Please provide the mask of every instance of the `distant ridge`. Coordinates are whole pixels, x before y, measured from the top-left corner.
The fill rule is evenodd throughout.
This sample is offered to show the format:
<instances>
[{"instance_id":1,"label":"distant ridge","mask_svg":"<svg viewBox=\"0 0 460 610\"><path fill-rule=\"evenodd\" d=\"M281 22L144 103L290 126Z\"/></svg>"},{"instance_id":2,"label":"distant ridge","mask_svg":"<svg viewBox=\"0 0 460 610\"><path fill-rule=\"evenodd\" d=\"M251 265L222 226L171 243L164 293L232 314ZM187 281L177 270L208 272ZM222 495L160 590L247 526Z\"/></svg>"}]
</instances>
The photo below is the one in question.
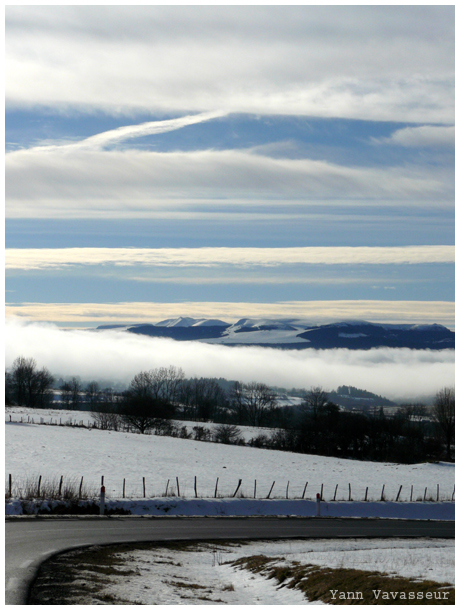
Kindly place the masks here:
<instances>
[{"instance_id":1,"label":"distant ridge","mask_svg":"<svg viewBox=\"0 0 460 610\"><path fill-rule=\"evenodd\" d=\"M232 324L216 319L179 317L152 324L118 325L103 325L96 328L100 331L111 329L149 336L168 338L180 341L195 341L232 346L257 346L287 349L331 349L342 348L354 350L365 350L381 347L439 350L455 348L455 333L440 324L386 324L372 323L361 320L350 320L321 325L313 325L303 320L295 319L254 319L244 318Z\"/></svg>"}]
</instances>

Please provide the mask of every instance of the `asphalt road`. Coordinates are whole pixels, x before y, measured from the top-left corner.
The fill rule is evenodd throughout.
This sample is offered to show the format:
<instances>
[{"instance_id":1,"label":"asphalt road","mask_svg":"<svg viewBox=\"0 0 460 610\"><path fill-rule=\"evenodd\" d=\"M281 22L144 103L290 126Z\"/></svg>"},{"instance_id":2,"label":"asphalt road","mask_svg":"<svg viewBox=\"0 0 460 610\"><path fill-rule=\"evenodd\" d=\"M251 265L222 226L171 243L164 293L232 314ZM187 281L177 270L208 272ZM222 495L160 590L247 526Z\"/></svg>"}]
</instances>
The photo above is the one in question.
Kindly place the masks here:
<instances>
[{"instance_id":1,"label":"asphalt road","mask_svg":"<svg viewBox=\"0 0 460 610\"><path fill-rule=\"evenodd\" d=\"M20 518L6 521L6 605L26 605L28 592L42 561L59 552L87 545L121 543L119 542L227 539L345 538L423 537L454 538L454 522L445 521L395 520L373 519L305 518L182 518L169 517L143 518L106 517L91 518L53 519Z\"/></svg>"}]
</instances>

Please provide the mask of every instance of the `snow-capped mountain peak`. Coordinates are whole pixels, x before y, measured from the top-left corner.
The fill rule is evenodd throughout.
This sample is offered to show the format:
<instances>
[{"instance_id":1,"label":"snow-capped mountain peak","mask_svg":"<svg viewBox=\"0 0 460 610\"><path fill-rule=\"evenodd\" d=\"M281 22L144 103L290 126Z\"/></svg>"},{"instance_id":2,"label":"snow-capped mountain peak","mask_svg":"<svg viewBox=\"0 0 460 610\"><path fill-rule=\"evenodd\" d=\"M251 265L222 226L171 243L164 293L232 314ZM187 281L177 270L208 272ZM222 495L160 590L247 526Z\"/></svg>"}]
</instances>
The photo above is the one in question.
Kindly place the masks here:
<instances>
[{"instance_id":1,"label":"snow-capped mountain peak","mask_svg":"<svg viewBox=\"0 0 460 610\"><path fill-rule=\"evenodd\" d=\"M129 332L184 341L198 341L226 345L252 345L293 349L338 349L366 350L382 347L420 349L455 349L455 333L447 328L438 324L381 324L359 320L349 320L322 324L312 324L300 319L292 319L242 318L233 324L217 319L179 317L165 320L155 324L135 325L125 329Z\"/></svg>"},{"instance_id":2,"label":"snow-capped mountain peak","mask_svg":"<svg viewBox=\"0 0 460 610\"><path fill-rule=\"evenodd\" d=\"M190 327L203 320L198 320L193 318L187 317L179 317L172 319L168 319L155 324L155 326L166 327Z\"/></svg>"}]
</instances>

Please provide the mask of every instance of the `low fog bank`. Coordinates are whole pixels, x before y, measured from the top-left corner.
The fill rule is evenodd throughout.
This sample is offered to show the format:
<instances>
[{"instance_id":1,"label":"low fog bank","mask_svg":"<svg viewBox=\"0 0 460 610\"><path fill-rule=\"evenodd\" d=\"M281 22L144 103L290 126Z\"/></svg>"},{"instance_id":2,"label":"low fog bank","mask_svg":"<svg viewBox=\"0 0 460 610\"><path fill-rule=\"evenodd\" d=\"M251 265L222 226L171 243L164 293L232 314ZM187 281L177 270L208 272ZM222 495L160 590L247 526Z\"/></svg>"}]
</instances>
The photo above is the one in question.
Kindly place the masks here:
<instances>
[{"instance_id":1,"label":"low fog bank","mask_svg":"<svg viewBox=\"0 0 460 610\"><path fill-rule=\"evenodd\" d=\"M168 339L146 337L115 330L98 331L78 330L63 330L51 324L29 322L16 318L8 318L5 325L6 367L10 367L17 356L34 357L39 367L45 366L55 375L75 375L85 379L107 379L128 384L134 375L143 370L172 365L183 368L186 377L222 377L246 382L257 381L288 388L297 387L309 388L318 385L329 391L341 385L355 386L395 400L411 399L434 396L441 387L455 385L454 350L438 351L382 348L365 351L354 351L343 349L289 351L256 347L230 347L193 342L178 342Z\"/></svg>"}]
</instances>

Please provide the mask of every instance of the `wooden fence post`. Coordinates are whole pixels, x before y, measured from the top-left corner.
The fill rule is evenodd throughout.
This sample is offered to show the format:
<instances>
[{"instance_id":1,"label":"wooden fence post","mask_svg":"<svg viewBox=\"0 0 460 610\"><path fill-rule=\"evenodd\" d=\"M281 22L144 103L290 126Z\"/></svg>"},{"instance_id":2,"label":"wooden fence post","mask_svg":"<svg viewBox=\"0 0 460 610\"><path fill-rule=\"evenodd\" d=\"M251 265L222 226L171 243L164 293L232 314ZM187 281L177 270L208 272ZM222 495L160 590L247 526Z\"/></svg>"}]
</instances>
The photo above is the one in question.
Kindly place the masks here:
<instances>
[{"instance_id":1,"label":"wooden fence post","mask_svg":"<svg viewBox=\"0 0 460 610\"><path fill-rule=\"evenodd\" d=\"M81 480L79 488L79 497L81 500L82 490L83 480L83 476L82 475Z\"/></svg>"},{"instance_id":2,"label":"wooden fence post","mask_svg":"<svg viewBox=\"0 0 460 610\"><path fill-rule=\"evenodd\" d=\"M146 497L145 486L145 477L143 477L143 495L144 499Z\"/></svg>"},{"instance_id":3,"label":"wooden fence post","mask_svg":"<svg viewBox=\"0 0 460 610\"><path fill-rule=\"evenodd\" d=\"M364 501L367 501L368 493L368 487L366 487L365 496Z\"/></svg>"},{"instance_id":4,"label":"wooden fence post","mask_svg":"<svg viewBox=\"0 0 460 610\"><path fill-rule=\"evenodd\" d=\"M235 497L242 483L242 479L239 479L239 481L236 489L233 495L233 497Z\"/></svg>"},{"instance_id":5,"label":"wooden fence post","mask_svg":"<svg viewBox=\"0 0 460 610\"><path fill-rule=\"evenodd\" d=\"M381 501L384 501L384 494L385 484L383 484L381 495Z\"/></svg>"},{"instance_id":6,"label":"wooden fence post","mask_svg":"<svg viewBox=\"0 0 460 610\"><path fill-rule=\"evenodd\" d=\"M196 499L198 497L197 492L197 478L195 475L194 480L194 487L195 495Z\"/></svg>"},{"instance_id":7,"label":"wooden fence post","mask_svg":"<svg viewBox=\"0 0 460 610\"><path fill-rule=\"evenodd\" d=\"M453 490L451 500L452 501L454 500L455 490L455 484Z\"/></svg>"},{"instance_id":8,"label":"wooden fence post","mask_svg":"<svg viewBox=\"0 0 460 610\"><path fill-rule=\"evenodd\" d=\"M125 477L123 480L123 500L125 497Z\"/></svg>"},{"instance_id":9,"label":"wooden fence post","mask_svg":"<svg viewBox=\"0 0 460 610\"><path fill-rule=\"evenodd\" d=\"M289 487L289 482L288 480L286 491L286 499L290 498L289 497L288 495Z\"/></svg>"},{"instance_id":10,"label":"wooden fence post","mask_svg":"<svg viewBox=\"0 0 460 610\"><path fill-rule=\"evenodd\" d=\"M306 490L308 485L308 482L305 483L307 484L305 484L302 496L302 499L304 499Z\"/></svg>"},{"instance_id":11,"label":"wooden fence post","mask_svg":"<svg viewBox=\"0 0 460 610\"><path fill-rule=\"evenodd\" d=\"M12 476L13 475L9 474L9 497L13 496L12 495Z\"/></svg>"},{"instance_id":12,"label":"wooden fence post","mask_svg":"<svg viewBox=\"0 0 460 610\"><path fill-rule=\"evenodd\" d=\"M427 487L425 487L424 496L424 500L422 501L426 501Z\"/></svg>"},{"instance_id":13,"label":"wooden fence post","mask_svg":"<svg viewBox=\"0 0 460 610\"><path fill-rule=\"evenodd\" d=\"M218 485L219 477L217 477L216 482L215 489L214 498L217 498Z\"/></svg>"},{"instance_id":14,"label":"wooden fence post","mask_svg":"<svg viewBox=\"0 0 460 610\"><path fill-rule=\"evenodd\" d=\"M411 503L413 499L413 485L411 485L410 501Z\"/></svg>"},{"instance_id":15,"label":"wooden fence post","mask_svg":"<svg viewBox=\"0 0 460 610\"><path fill-rule=\"evenodd\" d=\"M41 496L40 495L40 491L42 476L40 475L39 477L37 493L37 497Z\"/></svg>"},{"instance_id":16,"label":"wooden fence post","mask_svg":"<svg viewBox=\"0 0 460 610\"><path fill-rule=\"evenodd\" d=\"M269 499L274 486L276 481L273 481L272 485L269 492L267 496L267 499Z\"/></svg>"},{"instance_id":17,"label":"wooden fence post","mask_svg":"<svg viewBox=\"0 0 460 610\"><path fill-rule=\"evenodd\" d=\"M170 482L169 478L167 481L165 493L165 497L167 497L169 485L169 480Z\"/></svg>"},{"instance_id":18,"label":"wooden fence post","mask_svg":"<svg viewBox=\"0 0 460 610\"><path fill-rule=\"evenodd\" d=\"M180 497L180 493L179 480L177 476L176 479L177 489L178 497Z\"/></svg>"},{"instance_id":19,"label":"wooden fence post","mask_svg":"<svg viewBox=\"0 0 460 610\"><path fill-rule=\"evenodd\" d=\"M59 486L59 490L58 495L61 496L62 486L63 480L63 476L61 475Z\"/></svg>"},{"instance_id":20,"label":"wooden fence post","mask_svg":"<svg viewBox=\"0 0 460 610\"><path fill-rule=\"evenodd\" d=\"M402 488L403 487L401 484L396 498L396 502L398 502Z\"/></svg>"},{"instance_id":21,"label":"wooden fence post","mask_svg":"<svg viewBox=\"0 0 460 610\"><path fill-rule=\"evenodd\" d=\"M439 502L439 484L437 484L437 500L435 501Z\"/></svg>"},{"instance_id":22,"label":"wooden fence post","mask_svg":"<svg viewBox=\"0 0 460 610\"><path fill-rule=\"evenodd\" d=\"M321 484L320 500L323 501L323 484Z\"/></svg>"},{"instance_id":23,"label":"wooden fence post","mask_svg":"<svg viewBox=\"0 0 460 610\"><path fill-rule=\"evenodd\" d=\"M256 494L257 482L255 478L254 485L254 499L256 498Z\"/></svg>"},{"instance_id":24,"label":"wooden fence post","mask_svg":"<svg viewBox=\"0 0 460 610\"><path fill-rule=\"evenodd\" d=\"M351 501L351 485L349 482L349 501Z\"/></svg>"},{"instance_id":25,"label":"wooden fence post","mask_svg":"<svg viewBox=\"0 0 460 610\"><path fill-rule=\"evenodd\" d=\"M335 488L333 500L334 501L336 500L336 496L338 487L338 485L337 483Z\"/></svg>"}]
</instances>

